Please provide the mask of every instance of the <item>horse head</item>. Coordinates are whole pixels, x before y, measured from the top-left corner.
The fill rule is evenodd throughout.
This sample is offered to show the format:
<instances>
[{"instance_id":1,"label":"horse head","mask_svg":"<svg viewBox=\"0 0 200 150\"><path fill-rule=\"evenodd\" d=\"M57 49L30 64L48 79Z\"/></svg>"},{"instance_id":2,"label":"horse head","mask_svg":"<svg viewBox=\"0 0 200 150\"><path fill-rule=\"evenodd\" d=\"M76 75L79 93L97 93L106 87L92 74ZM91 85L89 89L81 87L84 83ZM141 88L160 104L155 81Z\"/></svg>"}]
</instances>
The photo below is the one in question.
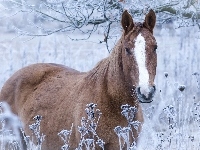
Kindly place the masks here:
<instances>
[{"instance_id":1,"label":"horse head","mask_svg":"<svg viewBox=\"0 0 200 150\"><path fill-rule=\"evenodd\" d=\"M131 86L133 86L133 91L135 91L138 100L143 103L147 103L151 102L156 90L154 82L155 74L156 76L157 56L156 52L157 46L157 44L154 36L153 35L153 29L155 25L156 19L156 18L155 14L153 10L150 10L148 14L147 14L143 23L134 23L134 22L130 14L126 11L123 12L121 22L124 32L121 40L122 46L122 57L123 69L125 73L125 77L127 82L131 83Z\"/></svg>"}]
</instances>

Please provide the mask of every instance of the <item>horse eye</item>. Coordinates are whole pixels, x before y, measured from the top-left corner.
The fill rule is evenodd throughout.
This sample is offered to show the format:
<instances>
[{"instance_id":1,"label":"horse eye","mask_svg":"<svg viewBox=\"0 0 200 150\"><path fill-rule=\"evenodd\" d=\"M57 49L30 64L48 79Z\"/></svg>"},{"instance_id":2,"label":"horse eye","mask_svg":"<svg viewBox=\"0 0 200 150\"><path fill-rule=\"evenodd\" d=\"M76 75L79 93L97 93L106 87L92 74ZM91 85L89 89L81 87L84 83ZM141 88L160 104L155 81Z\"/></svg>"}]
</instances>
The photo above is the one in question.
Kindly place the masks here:
<instances>
[{"instance_id":1,"label":"horse eye","mask_svg":"<svg viewBox=\"0 0 200 150\"><path fill-rule=\"evenodd\" d=\"M132 54L131 50L129 48L125 48L127 54L130 55Z\"/></svg>"}]
</instances>

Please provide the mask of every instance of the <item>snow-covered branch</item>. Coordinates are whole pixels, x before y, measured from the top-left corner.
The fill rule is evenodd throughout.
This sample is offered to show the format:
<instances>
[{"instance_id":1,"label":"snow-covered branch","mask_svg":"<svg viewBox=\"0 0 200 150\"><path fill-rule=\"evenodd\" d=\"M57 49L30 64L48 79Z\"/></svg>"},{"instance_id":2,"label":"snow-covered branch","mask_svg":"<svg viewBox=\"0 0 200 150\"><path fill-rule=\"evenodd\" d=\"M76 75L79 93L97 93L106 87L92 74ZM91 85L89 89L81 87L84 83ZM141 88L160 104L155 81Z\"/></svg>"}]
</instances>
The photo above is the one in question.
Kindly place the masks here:
<instances>
[{"instance_id":1,"label":"snow-covered branch","mask_svg":"<svg viewBox=\"0 0 200 150\"><path fill-rule=\"evenodd\" d=\"M90 0L35 0L37 1L29 0L8 0L1 2L0 6L3 10L0 16L1 20L5 20L13 25L11 29L17 32L19 36L28 36L33 38L39 36L46 36L54 33L63 32L78 32L88 34L84 39L88 39L92 33L97 30L104 34L104 38L101 42L105 42L108 49L108 41L112 36L114 30L119 30L119 25L115 25L120 22L121 14L126 8L130 12L136 21L141 21L149 9L153 9L157 15L157 24L162 24L167 23L170 21L178 21L178 27L184 27L193 25L196 25L200 27L199 23L200 15L200 3L196 0L163 0L165 1L157 0Z\"/></svg>"}]
</instances>

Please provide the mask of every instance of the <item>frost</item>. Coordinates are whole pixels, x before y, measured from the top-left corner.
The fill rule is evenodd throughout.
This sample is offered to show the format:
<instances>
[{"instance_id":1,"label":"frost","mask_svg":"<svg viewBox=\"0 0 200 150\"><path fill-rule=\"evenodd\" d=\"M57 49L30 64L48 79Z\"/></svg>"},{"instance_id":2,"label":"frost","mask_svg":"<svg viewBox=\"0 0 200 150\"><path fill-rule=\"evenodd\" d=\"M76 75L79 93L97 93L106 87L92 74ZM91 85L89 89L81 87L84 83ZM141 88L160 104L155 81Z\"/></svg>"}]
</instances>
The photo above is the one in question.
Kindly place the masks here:
<instances>
[{"instance_id":1,"label":"frost","mask_svg":"<svg viewBox=\"0 0 200 150\"><path fill-rule=\"evenodd\" d=\"M168 72L164 72L165 77L167 78L168 76Z\"/></svg>"},{"instance_id":2,"label":"frost","mask_svg":"<svg viewBox=\"0 0 200 150\"><path fill-rule=\"evenodd\" d=\"M35 123L34 123L30 125L29 124L29 129L33 132L33 136L31 137L27 135L25 135L25 133L23 129L21 129L22 135L23 133L23 138L26 144L27 150L41 150L42 148L42 143L43 143L45 139L45 135L42 133L40 133L40 123L42 119L42 116L38 115L33 118L35 121ZM36 145L35 145L33 141L36 141Z\"/></svg>"},{"instance_id":3,"label":"frost","mask_svg":"<svg viewBox=\"0 0 200 150\"><path fill-rule=\"evenodd\" d=\"M96 131L101 114L102 114L99 109L96 109L97 105L98 104L91 103L86 105L87 108L85 109L87 117L82 117L81 122L81 126L78 126L78 130L81 135L81 140L80 140L78 148L76 148L76 150L80 150L85 146L87 150L94 149L96 144L103 149L104 149L104 144L105 144L102 139L101 140L96 132ZM94 140L97 139L97 141Z\"/></svg>"},{"instance_id":4,"label":"frost","mask_svg":"<svg viewBox=\"0 0 200 150\"><path fill-rule=\"evenodd\" d=\"M136 140L133 133L136 131L137 133L139 128L139 127L141 124L141 122L133 120L135 119L135 115L137 112L137 108L135 106L131 106L127 104L126 105L122 105L121 108L122 109L121 114L126 118L127 122L127 127L123 127L119 126L115 127L115 129L114 130L117 135L119 140L120 150L124 148L125 147L128 149L126 150L130 149L132 150L136 149L136 145L135 140ZM134 139L132 142L131 139Z\"/></svg>"},{"instance_id":5,"label":"frost","mask_svg":"<svg viewBox=\"0 0 200 150\"><path fill-rule=\"evenodd\" d=\"M185 87L185 85L179 85L178 89L182 92L184 91Z\"/></svg>"},{"instance_id":6,"label":"frost","mask_svg":"<svg viewBox=\"0 0 200 150\"><path fill-rule=\"evenodd\" d=\"M20 149L21 145L20 134L20 130L19 130L22 126L17 116L12 113L10 109L8 104L4 102L0 102L0 136L0 149L3 150L7 150L8 148L13 149Z\"/></svg>"},{"instance_id":7,"label":"frost","mask_svg":"<svg viewBox=\"0 0 200 150\"><path fill-rule=\"evenodd\" d=\"M64 145L60 148L63 150L69 150L70 146L69 142L72 131L73 125L73 123L70 130L63 130L58 133L58 134L64 142Z\"/></svg>"}]
</instances>

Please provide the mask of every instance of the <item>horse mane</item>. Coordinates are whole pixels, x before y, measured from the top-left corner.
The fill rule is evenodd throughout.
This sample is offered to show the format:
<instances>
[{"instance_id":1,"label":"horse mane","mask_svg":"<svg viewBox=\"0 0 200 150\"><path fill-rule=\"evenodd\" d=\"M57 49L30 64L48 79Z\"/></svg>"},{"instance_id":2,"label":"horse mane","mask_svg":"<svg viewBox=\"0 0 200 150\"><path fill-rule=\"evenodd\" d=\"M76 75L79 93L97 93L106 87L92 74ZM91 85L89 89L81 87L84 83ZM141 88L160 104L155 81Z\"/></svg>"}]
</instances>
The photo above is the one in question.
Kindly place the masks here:
<instances>
[{"instance_id":1,"label":"horse mane","mask_svg":"<svg viewBox=\"0 0 200 150\"><path fill-rule=\"evenodd\" d=\"M86 73L86 77L87 81L86 83L91 84L101 84L108 92L112 98L116 99L116 101L119 101L121 98L123 102L124 98L125 100L124 95L127 99L128 96L130 100L130 90L127 89L127 85L123 83L125 83L125 79L123 71L122 56L122 42L123 34L121 38L120 38L115 46L112 51L110 55L99 62L93 69Z\"/></svg>"}]
</instances>

